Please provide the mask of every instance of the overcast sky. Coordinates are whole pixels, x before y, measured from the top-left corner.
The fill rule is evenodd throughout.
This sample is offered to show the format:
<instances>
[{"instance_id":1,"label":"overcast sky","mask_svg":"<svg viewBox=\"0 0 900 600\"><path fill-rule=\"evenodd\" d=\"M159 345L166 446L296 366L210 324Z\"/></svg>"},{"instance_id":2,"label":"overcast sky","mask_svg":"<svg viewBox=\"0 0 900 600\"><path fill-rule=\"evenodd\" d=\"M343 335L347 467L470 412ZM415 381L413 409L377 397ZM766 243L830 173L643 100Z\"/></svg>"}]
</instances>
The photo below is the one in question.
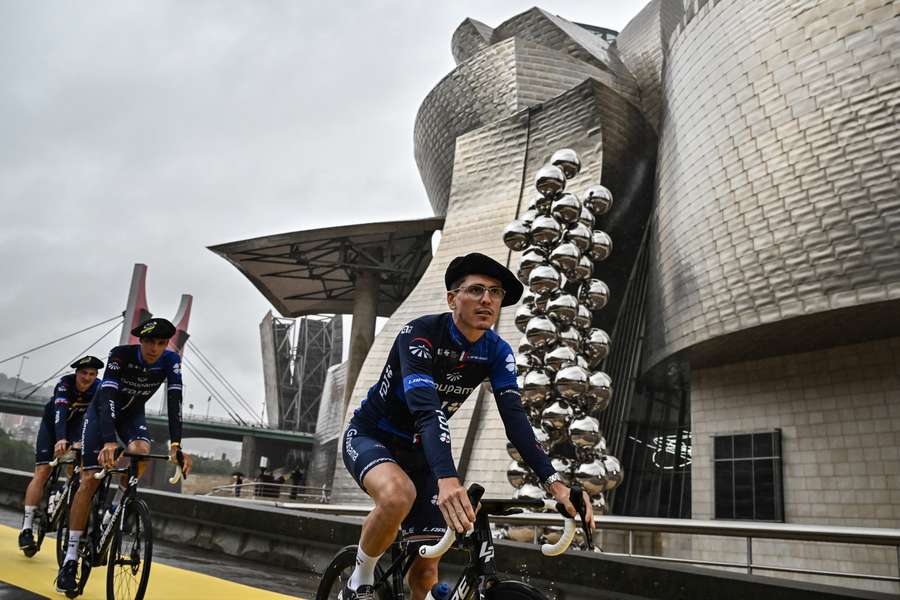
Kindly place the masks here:
<instances>
[{"instance_id":1,"label":"overcast sky","mask_svg":"<svg viewBox=\"0 0 900 600\"><path fill-rule=\"evenodd\" d=\"M210 245L288 231L373 221L426 217L432 214L412 155L415 112L430 89L455 66L449 48L452 31L469 16L493 26L533 6L528 2L259 2L147 1L67 2L0 1L0 359L122 312L134 262L148 264L148 301L154 314L172 318L182 292L194 295L191 338L254 406L261 407L263 392L258 324L270 304L237 270L205 248ZM647 3L643 0L545 1L541 7L564 18L619 30ZM21 378L35 382L48 376L106 331L100 328L28 356ZM186 401L205 411L207 392L187 373ZM91 351L102 358L117 341L117 331ZM20 360L0 364L0 371L15 376Z\"/></svg>"}]
</instances>

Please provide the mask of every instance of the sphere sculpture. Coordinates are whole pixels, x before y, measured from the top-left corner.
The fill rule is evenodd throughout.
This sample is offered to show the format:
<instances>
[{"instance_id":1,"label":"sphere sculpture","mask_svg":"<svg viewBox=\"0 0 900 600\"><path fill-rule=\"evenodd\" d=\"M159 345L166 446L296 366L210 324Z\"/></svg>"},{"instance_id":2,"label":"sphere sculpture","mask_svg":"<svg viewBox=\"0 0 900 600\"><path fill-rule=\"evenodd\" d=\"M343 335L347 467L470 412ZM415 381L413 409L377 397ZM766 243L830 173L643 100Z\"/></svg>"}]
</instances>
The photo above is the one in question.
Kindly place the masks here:
<instances>
[{"instance_id":1,"label":"sphere sculpture","mask_svg":"<svg viewBox=\"0 0 900 600\"><path fill-rule=\"evenodd\" d=\"M612 379L600 369L612 351L612 341L606 332L593 326L593 314L607 306L611 290L598 276L603 277L600 266L613 252L612 237L602 229L604 218L613 206L613 194L603 185L593 185L577 196L565 188L581 169L581 160L572 148L555 151L548 163L537 170L534 181L538 194L518 218L507 226L502 233L504 244L514 252L522 252L517 275L527 287L515 315L515 326L523 333L515 363L523 400L538 442L549 452L553 467L567 484L578 482L589 493L596 515L609 512L603 493L618 486L624 478L620 462L608 453L599 418L613 398ZM546 498L537 478L522 462L522 456L512 444L507 444L507 452L514 462L507 467L507 479L516 490L515 497Z\"/></svg>"}]
</instances>

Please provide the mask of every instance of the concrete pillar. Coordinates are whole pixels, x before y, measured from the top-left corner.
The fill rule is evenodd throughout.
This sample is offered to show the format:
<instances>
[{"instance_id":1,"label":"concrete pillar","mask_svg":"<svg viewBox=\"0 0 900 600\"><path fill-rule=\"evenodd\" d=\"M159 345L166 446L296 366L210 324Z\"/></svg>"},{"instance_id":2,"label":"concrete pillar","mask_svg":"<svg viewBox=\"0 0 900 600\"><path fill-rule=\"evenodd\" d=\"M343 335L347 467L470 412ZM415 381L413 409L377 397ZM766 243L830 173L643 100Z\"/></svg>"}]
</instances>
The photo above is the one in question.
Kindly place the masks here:
<instances>
[{"instance_id":1,"label":"concrete pillar","mask_svg":"<svg viewBox=\"0 0 900 600\"><path fill-rule=\"evenodd\" d=\"M359 372L374 340L377 311L377 301L379 282L379 274L366 271L357 271L354 293L354 300L346 377L346 384L341 415L346 419L347 410Z\"/></svg>"}]
</instances>

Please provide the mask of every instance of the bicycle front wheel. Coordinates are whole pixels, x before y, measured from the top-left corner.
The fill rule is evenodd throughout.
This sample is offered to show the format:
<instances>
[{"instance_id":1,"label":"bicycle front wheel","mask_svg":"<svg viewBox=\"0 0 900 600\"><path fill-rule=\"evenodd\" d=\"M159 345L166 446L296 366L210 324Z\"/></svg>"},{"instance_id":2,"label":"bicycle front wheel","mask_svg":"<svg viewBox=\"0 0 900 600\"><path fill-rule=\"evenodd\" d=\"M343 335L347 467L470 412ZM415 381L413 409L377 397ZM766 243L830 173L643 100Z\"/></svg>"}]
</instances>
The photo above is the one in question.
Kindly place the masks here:
<instances>
[{"instance_id":1,"label":"bicycle front wheel","mask_svg":"<svg viewBox=\"0 0 900 600\"><path fill-rule=\"evenodd\" d=\"M149 507L141 500L134 500L121 507L124 512L113 536L107 569L107 600L141 600L144 596L149 578L152 556L152 528Z\"/></svg>"},{"instance_id":2,"label":"bicycle front wheel","mask_svg":"<svg viewBox=\"0 0 900 600\"><path fill-rule=\"evenodd\" d=\"M355 567L357 545L343 547L336 555L324 572L314 600L335 600L352 574ZM378 597L382 600L388 600L393 598L389 582L385 581L384 586L378 590ZM380 566L376 566L375 576L376 582L382 581L384 577Z\"/></svg>"},{"instance_id":3,"label":"bicycle front wheel","mask_svg":"<svg viewBox=\"0 0 900 600\"><path fill-rule=\"evenodd\" d=\"M488 600L547 600L546 596L541 592L535 588L522 582L510 580L508 581L501 581L486 591L484 597Z\"/></svg>"}]
</instances>

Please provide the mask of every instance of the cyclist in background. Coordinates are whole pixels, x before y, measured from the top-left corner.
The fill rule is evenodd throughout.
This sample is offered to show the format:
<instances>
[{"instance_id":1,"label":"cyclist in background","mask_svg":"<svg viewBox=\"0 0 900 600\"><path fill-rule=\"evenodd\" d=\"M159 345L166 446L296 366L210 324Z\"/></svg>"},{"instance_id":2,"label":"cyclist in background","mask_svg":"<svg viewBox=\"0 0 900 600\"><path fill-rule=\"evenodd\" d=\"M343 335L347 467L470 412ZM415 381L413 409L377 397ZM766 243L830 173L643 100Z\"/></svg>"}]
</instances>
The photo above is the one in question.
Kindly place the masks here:
<instances>
[{"instance_id":1,"label":"cyclist in background","mask_svg":"<svg viewBox=\"0 0 900 600\"><path fill-rule=\"evenodd\" d=\"M150 453L150 439L143 406L165 380L167 384L167 399L170 442L170 458L174 462L181 445L182 417L181 413L182 397L181 362L177 353L167 349L168 341L176 332L175 326L164 318L151 318L138 326L130 332L140 340L140 344L117 346L111 350L98 393L89 405L84 422L82 440L82 479L69 514L70 533L66 556L57 578L56 589L60 592L71 592L77 589L76 578L79 542L86 526L92 497L101 483L93 477L95 471L101 468L112 468L115 463L118 436L131 453ZM191 466L191 456L182 452L183 472L189 474ZM122 491L121 486L113 503L119 502ZM139 472L143 471L143 462Z\"/></svg>"},{"instance_id":2,"label":"cyclist in background","mask_svg":"<svg viewBox=\"0 0 900 600\"><path fill-rule=\"evenodd\" d=\"M48 479L52 471L50 463L52 459L65 453L70 445L80 447L82 424L86 408L99 387L98 372L105 365L100 359L93 356L85 356L69 366L76 371L62 377L56 385L51 398L45 406L36 441L35 464L34 475L26 490L24 505L24 518L18 541L19 548L29 556L33 555L37 547L32 530L35 513Z\"/></svg>"},{"instance_id":3,"label":"cyclist in background","mask_svg":"<svg viewBox=\"0 0 900 600\"><path fill-rule=\"evenodd\" d=\"M461 533L474 525L475 513L453 463L448 419L485 379L489 379L507 436L543 483L546 489L574 518L577 512L569 499L569 490L534 437L533 430L522 405L516 378L515 358L509 345L492 330L498 319L501 306L515 305L524 287L509 270L486 255L475 253L453 259L444 275L450 313L422 316L400 328L380 377L350 421L342 443L343 462L359 486L373 498L375 506L364 522L354 570L339 597L343 600L374 600L374 567L401 530L405 536L442 535L448 525ZM413 600L422 600L437 580L438 559L417 558L407 574ZM586 498L588 523L593 523L590 501Z\"/></svg>"}]
</instances>

